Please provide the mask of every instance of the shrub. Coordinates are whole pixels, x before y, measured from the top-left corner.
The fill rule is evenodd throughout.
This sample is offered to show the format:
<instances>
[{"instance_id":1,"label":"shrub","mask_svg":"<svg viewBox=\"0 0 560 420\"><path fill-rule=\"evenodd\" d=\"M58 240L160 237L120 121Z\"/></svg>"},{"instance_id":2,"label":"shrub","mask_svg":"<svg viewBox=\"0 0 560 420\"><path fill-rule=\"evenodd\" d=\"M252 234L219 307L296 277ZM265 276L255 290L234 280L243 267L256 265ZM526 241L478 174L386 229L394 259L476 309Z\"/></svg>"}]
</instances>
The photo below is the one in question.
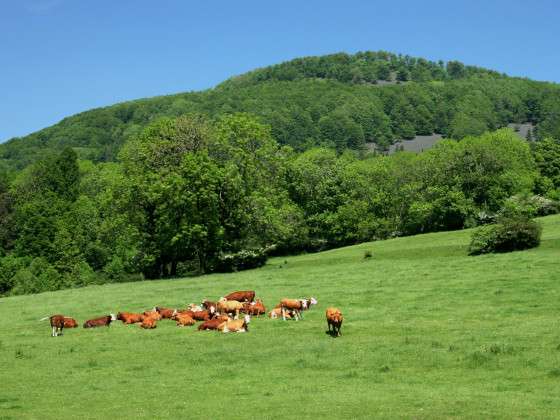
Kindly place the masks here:
<instances>
[{"instance_id":1,"label":"shrub","mask_svg":"<svg viewBox=\"0 0 560 420\"><path fill-rule=\"evenodd\" d=\"M497 252L508 252L518 250L522 250L536 247L540 244L540 240L542 229L538 223L528 218L520 217L514 218L502 218L498 224L484 226L478 229L473 233L469 247L469 255L476 255Z\"/></svg>"},{"instance_id":2,"label":"shrub","mask_svg":"<svg viewBox=\"0 0 560 420\"><path fill-rule=\"evenodd\" d=\"M219 257L216 263L215 271L220 272L231 272L250 269L260 267L266 264L267 259L267 255L264 249L257 249L255 250L244 250L231 254L224 254Z\"/></svg>"}]
</instances>

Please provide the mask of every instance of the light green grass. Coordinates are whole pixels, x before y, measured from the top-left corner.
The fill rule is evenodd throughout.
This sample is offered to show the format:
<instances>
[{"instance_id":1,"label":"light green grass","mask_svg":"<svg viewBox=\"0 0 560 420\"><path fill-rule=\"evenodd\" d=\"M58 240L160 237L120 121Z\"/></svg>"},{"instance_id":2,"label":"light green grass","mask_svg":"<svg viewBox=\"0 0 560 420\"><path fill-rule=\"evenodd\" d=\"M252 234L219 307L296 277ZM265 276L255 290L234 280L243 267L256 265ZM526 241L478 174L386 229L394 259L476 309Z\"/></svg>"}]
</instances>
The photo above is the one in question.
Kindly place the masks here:
<instances>
[{"instance_id":1,"label":"light green grass","mask_svg":"<svg viewBox=\"0 0 560 420\"><path fill-rule=\"evenodd\" d=\"M265 268L246 272L188 279L119 284L0 299L0 418L206 418L430 418L557 418L560 410L560 216L543 217L543 242L538 249L507 254L467 257L470 231L438 233L365 244L314 254L272 259ZM300 323L254 318L249 334L223 334L176 328L172 321L160 322L156 330L145 331L136 326L124 326L119 322L108 328L67 330L63 337L51 338L48 324L37 319L58 312L83 320L119 310L139 311L158 305L176 307L242 289L254 289L269 307L283 297L315 296L319 302ZM325 307L338 306L345 315L341 338L326 336ZM373 258L363 259L364 250L372 250Z\"/></svg>"}]
</instances>

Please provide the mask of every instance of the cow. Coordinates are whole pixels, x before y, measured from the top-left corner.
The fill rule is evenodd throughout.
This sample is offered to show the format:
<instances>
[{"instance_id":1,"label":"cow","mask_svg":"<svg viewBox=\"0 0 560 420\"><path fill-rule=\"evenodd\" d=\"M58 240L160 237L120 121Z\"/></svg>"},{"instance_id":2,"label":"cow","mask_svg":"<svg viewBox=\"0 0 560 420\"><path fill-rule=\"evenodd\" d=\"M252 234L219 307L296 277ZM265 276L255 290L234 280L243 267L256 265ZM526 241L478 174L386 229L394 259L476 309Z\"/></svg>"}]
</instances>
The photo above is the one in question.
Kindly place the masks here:
<instances>
[{"instance_id":1,"label":"cow","mask_svg":"<svg viewBox=\"0 0 560 420\"><path fill-rule=\"evenodd\" d=\"M280 307L278 306L273 309L268 313L268 317L272 319L276 319L282 316L282 311ZM285 314L286 319L290 319L294 317L294 315L293 311L287 311Z\"/></svg>"},{"instance_id":2,"label":"cow","mask_svg":"<svg viewBox=\"0 0 560 420\"><path fill-rule=\"evenodd\" d=\"M307 304L305 310L311 309L311 306L315 305L319 302L313 297L309 297L311 298L306 298Z\"/></svg>"},{"instance_id":3,"label":"cow","mask_svg":"<svg viewBox=\"0 0 560 420\"><path fill-rule=\"evenodd\" d=\"M41 319L40 320L40 321L44 321L48 319L50 320L50 325L52 329L51 337L55 337L59 335L63 335L63 330L65 326L65 319L64 315L56 314L49 317L45 317Z\"/></svg>"},{"instance_id":4,"label":"cow","mask_svg":"<svg viewBox=\"0 0 560 420\"><path fill-rule=\"evenodd\" d=\"M141 328L146 329L153 329L157 327L157 325L156 320L152 317L144 317L140 325Z\"/></svg>"},{"instance_id":5,"label":"cow","mask_svg":"<svg viewBox=\"0 0 560 420\"><path fill-rule=\"evenodd\" d=\"M64 328L77 328L78 326L78 324L76 320L70 317L64 317Z\"/></svg>"},{"instance_id":6,"label":"cow","mask_svg":"<svg viewBox=\"0 0 560 420\"><path fill-rule=\"evenodd\" d=\"M219 326L225 322L230 320L230 318L226 315L219 315L215 318L210 320L205 321L198 326L198 330L200 331L205 330L217 330Z\"/></svg>"},{"instance_id":7,"label":"cow","mask_svg":"<svg viewBox=\"0 0 560 420\"><path fill-rule=\"evenodd\" d=\"M178 326L191 326L195 324L195 321L190 315L177 313L173 318L176 322L177 327Z\"/></svg>"},{"instance_id":8,"label":"cow","mask_svg":"<svg viewBox=\"0 0 560 420\"><path fill-rule=\"evenodd\" d=\"M117 315L117 320L121 320L124 324L131 324L138 323L142 322L143 318L143 314L124 312L118 312Z\"/></svg>"},{"instance_id":9,"label":"cow","mask_svg":"<svg viewBox=\"0 0 560 420\"><path fill-rule=\"evenodd\" d=\"M297 321L302 318L301 312L307 308L308 304L308 299L287 299L285 298L281 300L280 305L283 320L286 320L286 310L293 311L295 320Z\"/></svg>"},{"instance_id":10,"label":"cow","mask_svg":"<svg viewBox=\"0 0 560 420\"><path fill-rule=\"evenodd\" d=\"M337 308L330 307L326 311L326 316L328 328L329 333L334 336L342 336L340 331L343 320L342 312ZM330 330L332 326L332 331Z\"/></svg>"},{"instance_id":11,"label":"cow","mask_svg":"<svg viewBox=\"0 0 560 420\"><path fill-rule=\"evenodd\" d=\"M152 310L158 312L161 316L162 319L172 319L172 318L177 312L177 310L176 309L172 309L159 307L156 307Z\"/></svg>"},{"instance_id":12,"label":"cow","mask_svg":"<svg viewBox=\"0 0 560 420\"><path fill-rule=\"evenodd\" d=\"M237 291L229 294L224 297L225 299L229 301L248 302L252 302L254 299L255 295L255 291Z\"/></svg>"},{"instance_id":13,"label":"cow","mask_svg":"<svg viewBox=\"0 0 560 420\"><path fill-rule=\"evenodd\" d=\"M85 321L83 325L83 328L93 328L98 327L105 326L109 327L112 321L114 321L118 318L113 314L112 314L104 316Z\"/></svg>"},{"instance_id":14,"label":"cow","mask_svg":"<svg viewBox=\"0 0 560 420\"><path fill-rule=\"evenodd\" d=\"M243 308L243 304L241 302L234 300L228 300L223 296L218 302L218 306L217 308L219 313L223 315L224 314L235 314L233 319L238 319L239 313Z\"/></svg>"},{"instance_id":15,"label":"cow","mask_svg":"<svg viewBox=\"0 0 560 420\"><path fill-rule=\"evenodd\" d=\"M218 330L222 331L223 333L234 332L248 332L248 325L250 322L250 315L245 315L243 319L231 320L223 323L218 326Z\"/></svg>"},{"instance_id":16,"label":"cow","mask_svg":"<svg viewBox=\"0 0 560 420\"><path fill-rule=\"evenodd\" d=\"M212 314L217 311L217 302L216 302L205 300L202 302L202 306Z\"/></svg>"},{"instance_id":17,"label":"cow","mask_svg":"<svg viewBox=\"0 0 560 420\"><path fill-rule=\"evenodd\" d=\"M161 320L162 318L161 314L158 312L154 310L150 311L145 311L143 314L143 318L149 317L157 321Z\"/></svg>"},{"instance_id":18,"label":"cow","mask_svg":"<svg viewBox=\"0 0 560 420\"><path fill-rule=\"evenodd\" d=\"M257 316L262 315L266 313L266 309L264 305L260 299L257 299L256 302L245 302L243 305L243 312L252 316Z\"/></svg>"}]
</instances>

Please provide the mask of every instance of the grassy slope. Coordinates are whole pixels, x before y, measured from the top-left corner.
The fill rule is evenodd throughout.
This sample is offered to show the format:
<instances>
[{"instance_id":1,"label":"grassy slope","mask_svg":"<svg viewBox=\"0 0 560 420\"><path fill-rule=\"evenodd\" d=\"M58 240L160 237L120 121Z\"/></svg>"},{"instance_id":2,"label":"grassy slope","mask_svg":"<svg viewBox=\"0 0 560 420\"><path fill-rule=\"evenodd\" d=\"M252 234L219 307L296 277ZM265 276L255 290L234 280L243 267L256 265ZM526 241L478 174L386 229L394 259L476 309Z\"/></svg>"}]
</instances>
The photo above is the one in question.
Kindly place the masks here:
<instances>
[{"instance_id":1,"label":"grassy slope","mask_svg":"<svg viewBox=\"0 0 560 420\"><path fill-rule=\"evenodd\" d=\"M543 218L543 241L539 249L508 254L476 257L465 256L470 231L430 234L360 245L326 252L272 260L264 269L228 275L214 275L191 279L102 286L0 300L0 417L17 418L124 418L182 417L197 418L266 418L284 416L307 418L319 416L331 417L480 418L555 417L560 407L560 336L558 312L560 269L560 216ZM234 290L254 288L268 305L285 296L317 296L319 303L301 323L255 319L248 334L227 335L176 328L172 322L161 322L156 330L148 331L118 323L107 329L67 331L63 337L51 339L48 323L36 321L45 315L61 312L82 320L116 310L140 310L156 305L179 306ZM342 338L333 339L325 334L324 309L329 305L339 306L346 316ZM370 261L362 258L365 249L374 251Z\"/></svg>"}]
</instances>

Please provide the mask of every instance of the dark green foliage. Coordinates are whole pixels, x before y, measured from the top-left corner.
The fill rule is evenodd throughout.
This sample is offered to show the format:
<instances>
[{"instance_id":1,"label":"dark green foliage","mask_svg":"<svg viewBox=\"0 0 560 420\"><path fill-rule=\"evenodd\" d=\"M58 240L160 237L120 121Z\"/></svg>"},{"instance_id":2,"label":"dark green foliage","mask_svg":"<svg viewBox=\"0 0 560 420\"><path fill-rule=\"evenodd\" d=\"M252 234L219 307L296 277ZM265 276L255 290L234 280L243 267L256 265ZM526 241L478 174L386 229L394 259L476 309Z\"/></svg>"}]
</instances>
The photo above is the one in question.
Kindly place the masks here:
<instances>
[{"instance_id":1,"label":"dark green foliage","mask_svg":"<svg viewBox=\"0 0 560 420\"><path fill-rule=\"evenodd\" d=\"M473 233L469 249L469 255L476 255L497 252L508 252L533 248L539 246L542 229L538 223L526 217L513 217L509 218L502 218L498 224L484 226L478 229Z\"/></svg>"},{"instance_id":2,"label":"dark green foliage","mask_svg":"<svg viewBox=\"0 0 560 420\"><path fill-rule=\"evenodd\" d=\"M533 217L558 212L557 140L542 139L543 132L553 132L556 87L508 77L452 62L447 66L409 57L379 53L351 55L340 54L317 60L313 58L265 69L229 81L212 90L132 102L73 116L55 126L0 147L0 174L0 294L30 293L85 285L245 269L267 262L264 253L248 251L265 249L275 255L320 250L385 238L431 231L459 229L485 223ZM436 132L451 134L461 141L445 140L427 152L416 154L402 152L389 156L366 153L365 143L376 143L378 151L386 150L395 139ZM531 245L531 223L514 225L521 234L488 227L475 246L486 250L488 240L501 241L498 250ZM530 146L509 129L491 131L512 121L519 123L529 120L537 124L537 141ZM404 79L407 83L381 83L381 79ZM18 172L9 169L27 166Z\"/></svg>"}]
</instances>

